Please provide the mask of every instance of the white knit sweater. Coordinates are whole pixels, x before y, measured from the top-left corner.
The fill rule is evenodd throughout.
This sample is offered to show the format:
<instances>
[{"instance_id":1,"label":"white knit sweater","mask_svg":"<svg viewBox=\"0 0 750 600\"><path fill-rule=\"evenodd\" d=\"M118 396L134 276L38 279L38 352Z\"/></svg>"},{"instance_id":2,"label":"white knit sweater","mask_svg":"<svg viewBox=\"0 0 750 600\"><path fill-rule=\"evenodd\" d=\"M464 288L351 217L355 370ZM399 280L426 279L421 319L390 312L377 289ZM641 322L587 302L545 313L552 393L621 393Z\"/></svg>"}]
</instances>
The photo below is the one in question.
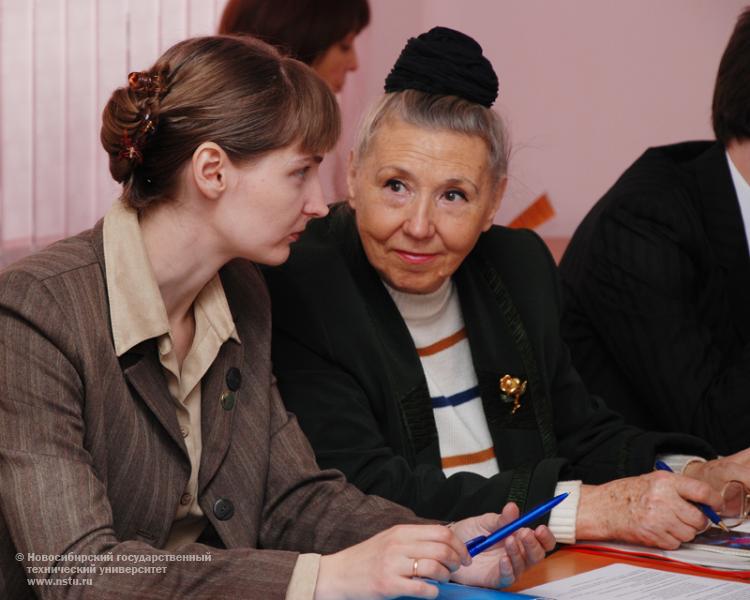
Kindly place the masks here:
<instances>
[{"instance_id":1,"label":"white knit sweater","mask_svg":"<svg viewBox=\"0 0 750 600\"><path fill-rule=\"evenodd\" d=\"M481 399L458 296L452 281L448 278L438 290L429 294L411 294L398 291L386 286L407 326L418 352L431 397L438 438L443 471L448 476L460 472L472 472L487 477L497 474L499 470ZM571 496L553 510L550 516L549 527L559 542L570 543L575 542L575 528L581 481L570 481L557 483L556 494L568 492Z\"/></svg>"}]
</instances>

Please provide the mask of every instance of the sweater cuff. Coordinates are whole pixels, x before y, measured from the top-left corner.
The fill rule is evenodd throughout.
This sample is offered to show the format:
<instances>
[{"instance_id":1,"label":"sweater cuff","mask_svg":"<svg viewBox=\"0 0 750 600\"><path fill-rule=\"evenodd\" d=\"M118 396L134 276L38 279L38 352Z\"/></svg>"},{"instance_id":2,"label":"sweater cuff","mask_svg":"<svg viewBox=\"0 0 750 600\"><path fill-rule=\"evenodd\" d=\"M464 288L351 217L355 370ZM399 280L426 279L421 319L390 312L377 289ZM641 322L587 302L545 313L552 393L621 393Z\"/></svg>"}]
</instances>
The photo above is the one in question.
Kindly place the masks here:
<instances>
[{"instance_id":1,"label":"sweater cuff","mask_svg":"<svg viewBox=\"0 0 750 600\"><path fill-rule=\"evenodd\" d=\"M698 456L677 454L664 454L662 455L657 455L656 459L666 463L671 468L674 473L681 474L683 473L685 468L690 464L694 462L706 462L706 459Z\"/></svg>"},{"instance_id":2,"label":"sweater cuff","mask_svg":"<svg viewBox=\"0 0 750 600\"><path fill-rule=\"evenodd\" d=\"M321 555L309 553L311 554L300 554L294 568L284 600L312 600L314 596L318 574Z\"/></svg>"},{"instance_id":3,"label":"sweater cuff","mask_svg":"<svg viewBox=\"0 0 750 600\"><path fill-rule=\"evenodd\" d=\"M555 491L555 496L567 492L569 496L551 511L548 526L555 537L557 542L569 544L575 543L576 539L575 531L582 481L566 481L558 482Z\"/></svg>"}]
</instances>

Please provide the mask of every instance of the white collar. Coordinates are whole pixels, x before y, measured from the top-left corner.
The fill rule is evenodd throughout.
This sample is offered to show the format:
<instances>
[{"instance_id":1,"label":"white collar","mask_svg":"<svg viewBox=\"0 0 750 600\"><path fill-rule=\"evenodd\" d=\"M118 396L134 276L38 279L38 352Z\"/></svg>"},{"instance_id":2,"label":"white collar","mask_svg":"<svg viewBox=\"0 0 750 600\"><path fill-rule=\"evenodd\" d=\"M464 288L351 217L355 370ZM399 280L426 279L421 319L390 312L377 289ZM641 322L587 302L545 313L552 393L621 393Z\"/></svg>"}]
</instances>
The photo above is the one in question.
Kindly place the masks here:
<instances>
[{"instance_id":1,"label":"white collar","mask_svg":"<svg viewBox=\"0 0 750 600\"><path fill-rule=\"evenodd\" d=\"M728 152L725 152L734 186L738 199L744 226L745 236L748 246L750 252L750 186L734 164Z\"/></svg>"},{"instance_id":2,"label":"white collar","mask_svg":"<svg viewBox=\"0 0 750 600\"><path fill-rule=\"evenodd\" d=\"M454 285L449 276L434 292L423 294L409 293L396 290L383 280L381 280L394 301L402 317L407 321L424 320L430 320L444 314L449 301L453 297Z\"/></svg>"}]
</instances>

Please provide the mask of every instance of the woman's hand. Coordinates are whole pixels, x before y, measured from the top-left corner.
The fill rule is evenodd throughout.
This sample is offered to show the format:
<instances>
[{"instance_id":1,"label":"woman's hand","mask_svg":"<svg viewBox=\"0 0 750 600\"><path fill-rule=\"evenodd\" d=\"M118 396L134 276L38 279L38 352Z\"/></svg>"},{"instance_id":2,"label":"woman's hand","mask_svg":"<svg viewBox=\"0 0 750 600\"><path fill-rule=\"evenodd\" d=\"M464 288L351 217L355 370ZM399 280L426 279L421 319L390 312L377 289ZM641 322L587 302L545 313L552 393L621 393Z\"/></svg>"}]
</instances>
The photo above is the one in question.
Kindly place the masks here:
<instances>
[{"instance_id":1,"label":"woman's hand","mask_svg":"<svg viewBox=\"0 0 750 600\"><path fill-rule=\"evenodd\" d=\"M691 502L701 502L717 508L721 507L721 498L718 492L706 483L693 478L662 471L657 471L643 475L620 479L598 486L582 485L576 528L576 538L583 540L615 540L668 549L677 549L681 543L692 540L707 524L707 517Z\"/></svg>"},{"instance_id":2,"label":"woman's hand","mask_svg":"<svg viewBox=\"0 0 750 600\"><path fill-rule=\"evenodd\" d=\"M750 489L750 448L725 457L705 462L698 462L689 463L683 471L684 475L706 482L720 493L728 481L738 481L744 484L746 489Z\"/></svg>"},{"instance_id":3,"label":"woman's hand","mask_svg":"<svg viewBox=\"0 0 750 600\"><path fill-rule=\"evenodd\" d=\"M491 548L475 556L471 565L462 567L452 576L453 580L465 584L486 587L504 587L512 584L524 571L544 558L547 553L555 547L555 539L546 525L540 525L534 530L523 528ZM464 543L469 540L480 535L487 535L519 517L519 508L513 503L509 503L503 509L502 514L489 513L476 517L462 520L452 525L452 529Z\"/></svg>"},{"instance_id":4,"label":"woman's hand","mask_svg":"<svg viewBox=\"0 0 750 600\"><path fill-rule=\"evenodd\" d=\"M315 596L315 600L346 600L395 598L402 595L423 598L436 598L438 591L436 587L420 579L424 577L446 582L462 564L469 564L471 560L464 544L452 530L442 525L399 525L384 531L363 542L332 555L321 557Z\"/></svg>"},{"instance_id":5,"label":"woman's hand","mask_svg":"<svg viewBox=\"0 0 750 600\"><path fill-rule=\"evenodd\" d=\"M494 547L480 554L472 560L466 549L465 542L478 535L487 535L519 516L516 504L507 504L502 514L489 513L457 522L450 527L439 525L402 525L390 528L357 545L321 559L315 595L315 600L332 600L385 599L403 595L421 598L436 598L438 589L421 578L429 578L444 582L452 579L461 583L490 587L509 585L528 567L544 558L545 552L554 548L555 540L547 526L540 526L536 530L522 529Z\"/></svg>"}]
</instances>

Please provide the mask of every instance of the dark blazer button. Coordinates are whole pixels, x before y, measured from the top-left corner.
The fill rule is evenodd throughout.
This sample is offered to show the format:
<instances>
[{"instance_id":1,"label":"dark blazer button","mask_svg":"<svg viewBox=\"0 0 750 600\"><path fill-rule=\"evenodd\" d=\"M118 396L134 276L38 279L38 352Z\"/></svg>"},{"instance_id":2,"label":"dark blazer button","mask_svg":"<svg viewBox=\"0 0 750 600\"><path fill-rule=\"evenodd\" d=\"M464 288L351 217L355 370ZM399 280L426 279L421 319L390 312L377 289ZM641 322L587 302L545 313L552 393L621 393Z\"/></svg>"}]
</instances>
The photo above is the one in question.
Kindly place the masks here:
<instances>
[{"instance_id":1,"label":"dark blazer button","mask_svg":"<svg viewBox=\"0 0 750 600\"><path fill-rule=\"evenodd\" d=\"M241 373L239 369L235 367L232 367L228 369L226 376L226 383L228 387L231 391L236 391L240 388L242 381L242 377Z\"/></svg>"},{"instance_id":2,"label":"dark blazer button","mask_svg":"<svg viewBox=\"0 0 750 600\"><path fill-rule=\"evenodd\" d=\"M234 512L234 507L232 502L228 499L224 498L219 498L214 504L213 510L215 515L218 520L224 521L229 519L233 516Z\"/></svg>"},{"instance_id":3,"label":"dark blazer button","mask_svg":"<svg viewBox=\"0 0 750 600\"><path fill-rule=\"evenodd\" d=\"M232 410L235 404L235 394L232 392L226 392L226 391L222 393L220 400L222 406L225 411L229 411Z\"/></svg>"}]
</instances>

